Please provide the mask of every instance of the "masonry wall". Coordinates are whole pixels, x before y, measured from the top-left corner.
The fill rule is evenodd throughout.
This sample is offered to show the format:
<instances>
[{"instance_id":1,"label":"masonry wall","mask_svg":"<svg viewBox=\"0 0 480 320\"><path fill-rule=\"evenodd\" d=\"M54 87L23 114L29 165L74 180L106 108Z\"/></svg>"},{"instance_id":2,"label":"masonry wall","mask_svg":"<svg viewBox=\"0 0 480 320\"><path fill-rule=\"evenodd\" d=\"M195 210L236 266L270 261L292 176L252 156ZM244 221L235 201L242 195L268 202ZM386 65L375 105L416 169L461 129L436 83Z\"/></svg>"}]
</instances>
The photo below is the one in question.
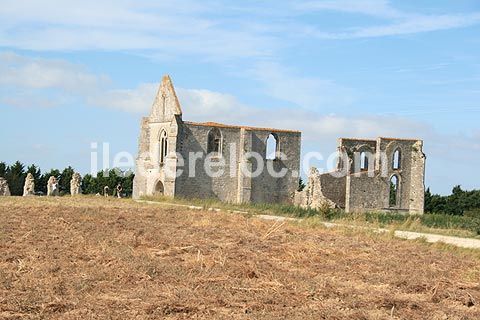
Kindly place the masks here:
<instances>
[{"instance_id":1,"label":"masonry wall","mask_svg":"<svg viewBox=\"0 0 480 320\"><path fill-rule=\"evenodd\" d=\"M345 208L346 212L367 211L389 211L406 212L414 214L422 214L424 210L424 182L425 156L423 152L423 142L419 140L380 138L376 140L356 139L347 139L341 138L339 142L338 149L348 155L349 161L344 162L339 161L337 173L341 176L342 172L347 176L343 178L336 178L329 174L319 175L315 169L310 174L306 192L297 194L296 200L300 205L315 206L327 200L333 202L338 207ZM368 170L362 171L359 165L359 154L364 151L372 153ZM395 204L390 204L390 181L394 175L398 180L397 198ZM400 150L400 168L393 168L395 150ZM345 163L348 167L343 171Z\"/></svg>"},{"instance_id":2,"label":"masonry wall","mask_svg":"<svg viewBox=\"0 0 480 320\"><path fill-rule=\"evenodd\" d=\"M396 175L400 178L399 203L396 209L403 210L407 210L412 213L423 213L424 207L424 193L425 189L424 184L425 156L423 152L423 142L419 140L407 140L399 139L379 138L377 143L381 151L385 151L386 155L387 163L384 164L388 172L389 180L392 175ZM392 168L394 153L396 149L400 150L401 158L401 164L399 169L395 170Z\"/></svg>"},{"instance_id":3,"label":"masonry wall","mask_svg":"<svg viewBox=\"0 0 480 320\"><path fill-rule=\"evenodd\" d=\"M360 171L360 152L366 152L374 158L377 150L377 143L375 140L361 139L356 139L340 138L338 141L338 147L341 152L346 152L351 161L350 160L349 167L349 172L351 173ZM375 161L372 159L370 159L369 164L369 169L374 170L375 165ZM343 169L345 164L340 162L337 167L341 170Z\"/></svg>"},{"instance_id":4,"label":"masonry wall","mask_svg":"<svg viewBox=\"0 0 480 320\"><path fill-rule=\"evenodd\" d=\"M153 121L151 117L142 119L142 128L139 140L139 154L136 163L136 172L134 180L133 198L138 198L145 195L151 195L159 193L169 196L174 196L175 192L175 176L168 172L175 172L176 160L175 152L177 141L178 124L177 123L178 119L174 118L170 121L165 121L161 122L155 121ZM162 164L160 162L160 135L164 130L167 134L168 149L169 151Z\"/></svg>"},{"instance_id":5,"label":"masonry wall","mask_svg":"<svg viewBox=\"0 0 480 320\"><path fill-rule=\"evenodd\" d=\"M346 211L381 210L407 212L417 214L423 214L424 186L424 179L425 157L422 150L423 144L421 140L414 140L383 138L378 138L376 142L376 164L373 176L369 176L368 172L352 173L347 178ZM390 181L393 176L398 178L397 200L395 205L390 204ZM400 151L400 166L397 170L393 167L394 155L396 150ZM350 148L355 146L349 145Z\"/></svg>"},{"instance_id":6,"label":"masonry wall","mask_svg":"<svg viewBox=\"0 0 480 320\"><path fill-rule=\"evenodd\" d=\"M345 208L347 212L359 212L383 210L388 208L388 189L389 186L386 180L379 177L369 177L367 173L366 172L356 175L350 175L346 177L346 182L348 185L346 199L346 204Z\"/></svg>"},{"instance_id":7,"label":"masonry wall","mask_svg":"<svg viewBox=\"0 0 480 320\"><path fill-rule=\"evenodd\" d=\"M346 176L340 177L333 176L331 173L326 173L321 175L320 176L320 181L322 188L322 192L325 197L334 202L338 206L336 207L345 208L346 183Z\"/></svg>"},{"instance_id":8,"label":"masonry wall","mask_svg":"<svg viewBox=\"0 0 480 320\"><path fill-rule=\"evenodd\" d=\"M205 169L204 161L207 154L208 134L212 127L200 125L181 124L179 134L180 139L177 145L177 150L182 156L185 161L185 166L177 166L177 170L183 170L183 173L177 177L175 187L175 196L195 198L203 198L218 199L222 201L233 202L237 202L237 187L238 189L237 174L240 136L241 130L238 128L221 128L222 138L222 157L212 157L212 162L218 164L225 163L223 174L216 177L210 177ZM189 162L191 153L198 153L202 156L195 163L194 167L195 173L189 169Z\"/></svg>"},{"instance_id":9,"label":"masonry wall","mask_svg":"<svg viewBox=\"0 0 480 320\"><path fill-rule=\"evenodd\" d=\"M283 177L276 177L271 174L266 167L259 176L251 178L251 202L258 203L293 203L295 192L298 187L299 175L301 136L300 132L274 131L255 130L250 132L251 144L251 151L258 153L266 160L266 145L268 136L273 133L278 137L278 147L277 151L285 155L284 159L280 158L264 161L265 166L269 166L272 172L278 172L285 171L288 173ZM259 167L253 160L252 167L253 173Z\"/></svg>"}]
</instances>

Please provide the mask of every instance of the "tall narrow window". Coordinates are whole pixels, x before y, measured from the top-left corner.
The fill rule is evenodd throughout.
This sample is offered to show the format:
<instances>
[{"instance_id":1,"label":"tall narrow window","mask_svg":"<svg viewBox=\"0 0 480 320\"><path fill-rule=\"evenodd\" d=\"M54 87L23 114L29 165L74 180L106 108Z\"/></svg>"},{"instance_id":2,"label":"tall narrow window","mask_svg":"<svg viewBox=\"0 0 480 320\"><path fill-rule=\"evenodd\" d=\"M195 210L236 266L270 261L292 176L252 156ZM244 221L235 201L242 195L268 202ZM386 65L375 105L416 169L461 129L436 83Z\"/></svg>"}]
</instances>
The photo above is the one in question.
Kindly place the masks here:
<instances>
[{"instance_id":1,"label":"tall narrow window","mask_svg":"<svg viewBox=\"0 0 480 320\"><path fill-rule=\"evenodd\" d=\"M267 137L266 144L266 159L271 160L273 160L277 158L278 152L278 136L272 133Z\"/></svg>"},{"instance_id":2,"label":"tall narrow window","mask_svg":"<svg viewBox=\"0 0 480 320\"><path fill-rule=\"evenodd\" d=\"M389 207L393 207L397 206L398 202L398 197L399 181L398 177L395 175L394 175L390 178L389 187Z\"/></svg>"},{"instance_id":3,"label":"tall narrow window","mask_svg":"<svg viewBox=\"0 0 480 320\"><path fill-rule=\"evenodd\" d=\"M160 163L163 164L167 155L168 150L168 139L167 134L165 130L163 130L160 136Z\"/></svg>"},{"instance_id":4,"label":"tall narrow window","mask_svg":"<svg viewBox=\"0 0 480 320\"><path fill-rule=\"evenodd\" d=\"M360 170L365 171L367 171L369 167L369 159L367 153L368 152L362 151L360 154Z\"/></svg>"},{"instance_id":5,"label":"tall narrow window","mask_svg":"<svg viewBox=\"0 0 480 320\"><path fill-rule=\"evenodd\" d=\"M401 154L400 149L396 149L393 155L392 169L396 170L400 169L401 163Z\"/></svg>"},{"instance_id":6,"label":"tall narrow window","mask_svg":"<svg viewBox=\"0 0 480 320\"><path fill-rule=\"evenodd\" d=\"M222 153L222 136L220 131L218 128L214 128L209 131L208 136L207 150L207 154L221 155Z\"/></svg>"}]
</instances>

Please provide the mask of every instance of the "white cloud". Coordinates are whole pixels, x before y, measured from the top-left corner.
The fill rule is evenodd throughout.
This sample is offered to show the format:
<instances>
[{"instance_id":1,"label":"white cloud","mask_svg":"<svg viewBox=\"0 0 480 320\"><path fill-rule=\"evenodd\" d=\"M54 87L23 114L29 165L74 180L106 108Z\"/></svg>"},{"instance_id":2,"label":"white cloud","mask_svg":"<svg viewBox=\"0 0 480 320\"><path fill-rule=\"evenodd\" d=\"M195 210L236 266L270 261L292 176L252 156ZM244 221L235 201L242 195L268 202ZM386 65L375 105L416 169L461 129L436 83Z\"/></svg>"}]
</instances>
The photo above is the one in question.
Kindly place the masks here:
<instances>
[{"instance_id":1,"label":"white cloud","mask_svg":"<svg viewBox=\"0 0 480 320\"><path fill-rule=\"evenodd\" d=\"M317 107L328 106L343 106L350 105L357 99L358 93L354 90L338 84L332 80L301 76L295 73L295 72L276 63L263 63L258 65L249 72L254 79L260 82L264 87L267 94L277 99L290 102L303 107L312 109Z\"/></svg>"},{"instance_id":2,"label":"white cloud","mask_svg":"<svg viewBox=\"0 0 480 320\"><path fill-rule=\"evenodd\" d=\"M147 114L153 101L159 84L151 83L143 83L132 89L109 89L102 92L97 92L86 97L86 102L91 105L96 106L116 109L128 112Z\"/></svg>"},{"instance_id":3,"label":"white cloud","mask_svg":"<svg viewBox=\"0 0 480 320\"><path fill-rule=\"evenodd\" d=\"M203 58L219 60L270 55L277 42L266 33L255 31L246 21L220 18L215 14L223 9L212 2L206 1L200 3L193 1L164 1L157 3L146 0L96 1L49 0L40 2L32 0L18 1L4 0L0 9L0 46L34 50L154 50L152 54L173 57L180 55L198 55Z\"/></svg>"},{"instance_id":4,"label":"white cloud","mask_svg":"<svg viewBox=\"0 0 480 320\"><path fill-rule=\"evenodd\" d=\"M2 52L0 55L0 84L20 88L43 89L53 88L71 92L86 92L103 85L108 82L108 77L94 74L88 72L78 65L72 64L63 60L32 58L20 55L10 52Z\"/></svg>"}]
</instances>

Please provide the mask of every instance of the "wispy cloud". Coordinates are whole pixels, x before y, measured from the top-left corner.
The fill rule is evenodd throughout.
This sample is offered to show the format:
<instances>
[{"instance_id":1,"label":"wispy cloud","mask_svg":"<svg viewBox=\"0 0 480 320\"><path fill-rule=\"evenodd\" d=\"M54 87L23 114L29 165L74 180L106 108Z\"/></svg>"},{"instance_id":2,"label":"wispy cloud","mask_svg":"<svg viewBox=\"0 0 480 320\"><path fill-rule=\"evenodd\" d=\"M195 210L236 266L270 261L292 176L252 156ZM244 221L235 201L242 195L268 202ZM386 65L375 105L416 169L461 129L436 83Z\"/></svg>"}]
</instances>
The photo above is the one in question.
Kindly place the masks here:
<instances>
[{"instance_id":1,"label":"wispy cloud","mask_svg":"<svg viewBox=\"0 0 480 320\"><path fill-rule=\"evenodd\" d=\"M225 19L216 16L217 11L228 10L211 1L198 2L190 0L180 2L174 1L151 2L146 0L98 1L86 0L81 2L69 0L62 1L50 0L40 2L32 0L19 1L5 0L0 9L0 46L33 50L118 50L155 51L149 53L172 57L179 55L197 55L202 58L223 60L228 59L270 55L277 43L274 39L245 21L233 18Z\"/></svg>"},{"instance_id":2,"label":"wispy cloud","mask_svg":"<svg viewBox=\"0 0 480 320\"><path fill-rule=\"evenodd\" d=\"M108 82L109 77L90 73L80 66L63 60L36 58L24 56L11 52L0 52L0 84L5 85L14 86L18 88L24 88L43 89L54 88L72 92L87 91L100 86Z\"/></svg>"},{"instance_id":3,"label":"wispy cloud","mask_svg":"<svg viewBox=\"0 0 480 320\"><path fill-rule=\"evenodd\" d=\"M270 58L286 47L293 47L306 36L322 39L343 39L377 37L410 34L466 27L480 23L480 12L457 14L427 14L406 12L395 8L388 0L354 0L293 2L272 2L268 4L247 3L237 6L219 1L209 0L198 2L193 0L152 2L147 0L98 1L48 0L39 2L34 0L4 0L0 9L0 46L13 48L44 51L97 50L120 50L161 57L195 56L200 59L221 63L227 60L241 60L247 58ZM339 27L332 29L322 25L320 20L301 19L307 13L311 15L323 11L349 13L375 17L370 26L356 26L353 19L349 27L343 29ZM385 21L378 25L378 17Z\"/></svg>"},{"instance_id":4,"label":"wispy cloud","mask_svg":"<svg viewBox=\"0 0 480 320\"><path fill-rule=\"evenodd\" d=\"M333 80L304 76L299 74L290 68L287 68L277 63L271 62L256 64L249 73L256 81L260 82L267 94L279 100L291 102L296 105L311 109L319 107L330 106L347 106L352 104L358 97L358 93L353 89L340 85Z\"/></svg>"},{"instance_id":5,"label":"wispy cloud","mask_svg":"<svg viewBox=\"0 0 480 320\"><path fill-rule=\"evenodd\" d=\"M478 24L480 23L480 12L457 14L425 14L402 11L393 7L388 0L342 0L338 1L311 1L297 7L302 10L349 12L353 14L360 14L380 18L387 20L386 24L363 27L351 27L344 31L340 30L332 32L327 32L317 28L309 29L307 34L324 39L339 39L368 38L401 35L421 33L466 27Z\"/></svg>"},{"instance_id":6,"label":"wispy cloud","mask_svg":"<svg viewBox=\"0 0 480 320\"><path fill-rule=\"evenodd\" d=\"M297 9L307 11L317 11L322 10L346 12L350 13L361 14L383 18L398 18L403 17L406 15L400 11L393 8L387 0L334 0L336 1L329 0L325 1L307 1L294 4Z\"/></svg>"}]
</instances>

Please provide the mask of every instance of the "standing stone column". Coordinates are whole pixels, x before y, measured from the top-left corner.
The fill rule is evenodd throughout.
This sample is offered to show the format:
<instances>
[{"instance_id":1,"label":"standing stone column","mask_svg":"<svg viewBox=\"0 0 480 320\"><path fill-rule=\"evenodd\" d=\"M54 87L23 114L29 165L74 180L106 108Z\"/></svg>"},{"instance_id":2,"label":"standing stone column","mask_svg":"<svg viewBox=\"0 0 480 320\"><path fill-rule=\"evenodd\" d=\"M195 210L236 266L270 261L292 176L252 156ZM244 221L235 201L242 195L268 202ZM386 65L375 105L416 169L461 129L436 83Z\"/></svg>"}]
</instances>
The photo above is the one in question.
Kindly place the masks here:
<instances>
[{"instance_id":1,"label":"standing stone column","mask_svg":"<svg viewBox=\"0 0 480 320\"><path fill-rule=\"evenodd\" d=\"M55 176L50 176L48 181L47 184L47 196L57 196L59 195L58 184L57 180Z\"/></svg>"},{"instance_id":2,"label":"standing stone column","mask_svg":"<svg viewBox=\"0 0 480 320\"><path fill-rule=\"evenodd\" d=\"M10 192L7 180L1 177L0 178L0 196L9 196L11 195Z\"/></svg>"},{"instance_id":3,"label":"standing stone column","mask_svg":"<svg viewBox=\"0 0 480 320\"><path fill-rule=\"evenodd\" d=\"M33 196L35 193L35 187L34 178L32 174L30 173L28 173L25 182L24 187L23 196Z\"/></svg>"},{"instance_id":4,"label":"standing stone column","mask_svg":"<svg viewBox=\"0 0 480 320\"><path fill-rule=\"evenodd\" d=\"M70 192L72 196L79 195L81 192L81 177L79 173L74 173L71 180L70 185Z\"/></svg>"}]
</instances>

